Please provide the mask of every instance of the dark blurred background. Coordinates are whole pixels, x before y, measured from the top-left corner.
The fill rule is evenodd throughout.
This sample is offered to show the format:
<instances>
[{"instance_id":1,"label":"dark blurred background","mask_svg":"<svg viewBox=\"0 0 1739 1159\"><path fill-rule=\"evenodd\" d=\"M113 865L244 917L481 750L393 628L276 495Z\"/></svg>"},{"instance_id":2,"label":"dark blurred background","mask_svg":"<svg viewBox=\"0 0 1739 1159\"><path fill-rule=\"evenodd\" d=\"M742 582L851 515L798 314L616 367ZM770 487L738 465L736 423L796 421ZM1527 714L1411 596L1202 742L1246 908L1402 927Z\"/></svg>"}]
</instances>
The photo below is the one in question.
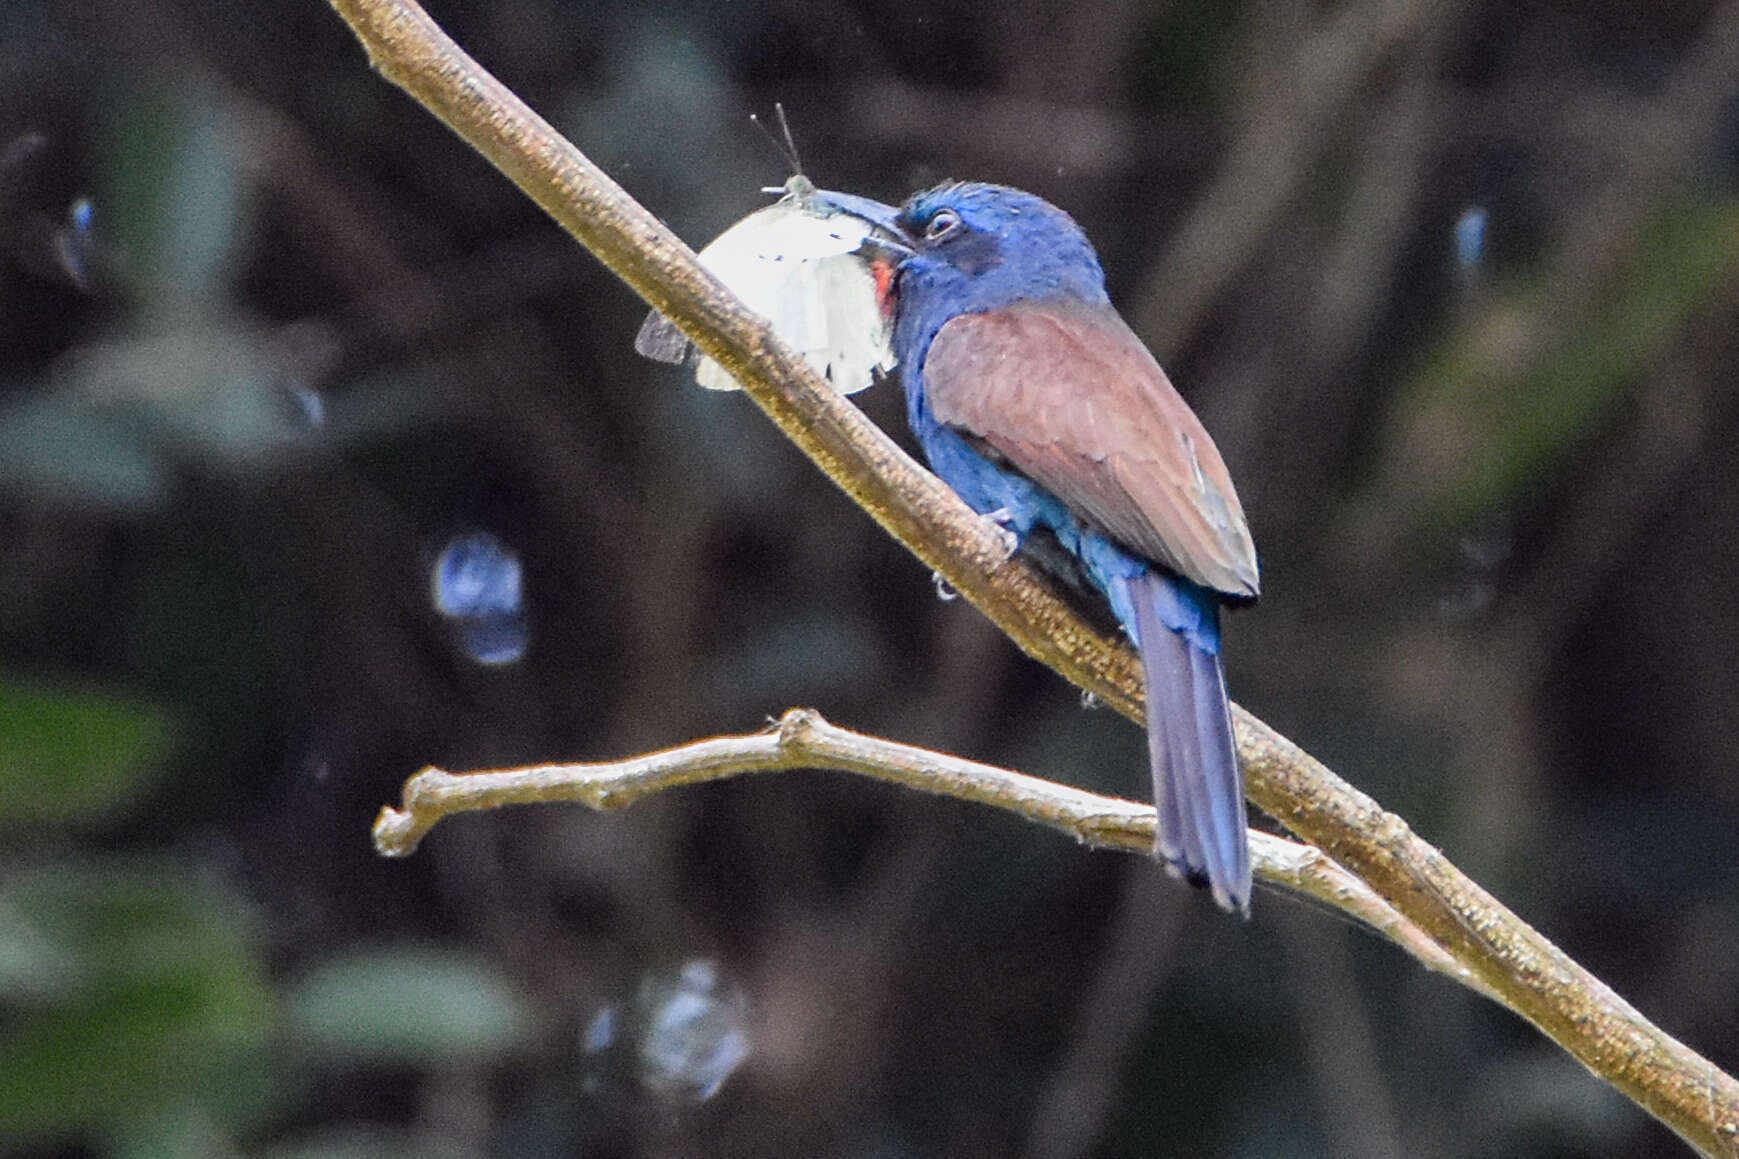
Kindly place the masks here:
<instances>
[{"instance_id":1,"label":"dark blurred background","mask_svg":"<svg viewBox=\"0 0 1739 1159\"><path fill-rule=\"evenodd\" d=\"M1141 859L1090 852L1008 816L827 773L782 774L677 792L613 816L554 806L449 821L406 863L375 858L367 825L414 769L621 757L815 706L840 723L1112 793L1146 794L1140 732L1024 658L858 512L740 396L713 394L630 351L644 306L433 119L373 74L342 22L317 0L6 0L0 7L0 1151L23 1156L1385 1156L1638 1156L1679 1153L1679 1143L1524 1025L1331 915L1264 891L1248 924L1225 918ZM891 201L945 176L1020 184L1071 210L1100 247L1115 298L1216 434L1263 553L1265 599L1229 627L1233 695L1382 801L1663 1026L1729 1069L1739 1065L1739 536L1739 339L1739 4L1497 3L668 3L450 0L431 10L460 41L688 240L706 241L787 175L747 116L782 101L816 181ZM905 435L896 387L858 396L876 421Z\"/></svg>"}]
</instances>

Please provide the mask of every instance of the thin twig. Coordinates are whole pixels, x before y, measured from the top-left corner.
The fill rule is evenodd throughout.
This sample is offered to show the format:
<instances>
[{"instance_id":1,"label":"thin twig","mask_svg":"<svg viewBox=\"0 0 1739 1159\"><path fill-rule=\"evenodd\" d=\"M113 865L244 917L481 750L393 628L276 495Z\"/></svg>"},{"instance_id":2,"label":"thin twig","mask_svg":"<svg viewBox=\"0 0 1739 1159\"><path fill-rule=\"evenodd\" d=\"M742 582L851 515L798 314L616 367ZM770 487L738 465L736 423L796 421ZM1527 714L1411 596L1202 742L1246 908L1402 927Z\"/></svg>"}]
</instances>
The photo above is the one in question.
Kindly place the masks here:
<instances>
[{"instance_id":1,"label":"thin twig","mask_svg":"<svg viewBox=\"0 0 1739 1159\"><path fill-rule=\"evenodd\" d=\"M921 791L1001 808L1057 830L1093 848L1150 854L1154 838L1154 809L1147 805L1093 793L1016 772L836 727L812 709L791 709L770 732L711 738L619 761L550 765L456 773L429 767L412 776L404 785L401 808L383 807L373 827L374 846L385 857L408 857L437 822L452 815L513 805L578 803L599 811L614 811L671 789L756 773L822 768L845 771ZM1258 831L1251 831L1252 857L1258 877L1324 902L1391 939L1426 965L1500 1002L1504 1001L1355 877L1316 849Z\"/></svg>"},{"instance_id":2,"label":"thin twig","mask_svg":"<svg viewBox=\"0 0 1739 1159\"><path fill-rule=\"evenodd\" d=\"M1124 642L1102 635L1060 601L1021 560L1007 556L998 533L839 396L696 263L688 249L513 94L462 52L412 0L330 0L359 36L375 67L454 129L644 298L671 318L703 353L722 363L787 435L884 527L986 614L1024 650L1135 720L1142 714L1138 665ZM1660 1030L1457 870L1410 829L1259 720L1235 709L1250 795L1255 802L1349 869L1461 965L1466 983L1493 994L1709 1156L1739 1155L1739 1083Z\"/></svg>"}]
</instances>

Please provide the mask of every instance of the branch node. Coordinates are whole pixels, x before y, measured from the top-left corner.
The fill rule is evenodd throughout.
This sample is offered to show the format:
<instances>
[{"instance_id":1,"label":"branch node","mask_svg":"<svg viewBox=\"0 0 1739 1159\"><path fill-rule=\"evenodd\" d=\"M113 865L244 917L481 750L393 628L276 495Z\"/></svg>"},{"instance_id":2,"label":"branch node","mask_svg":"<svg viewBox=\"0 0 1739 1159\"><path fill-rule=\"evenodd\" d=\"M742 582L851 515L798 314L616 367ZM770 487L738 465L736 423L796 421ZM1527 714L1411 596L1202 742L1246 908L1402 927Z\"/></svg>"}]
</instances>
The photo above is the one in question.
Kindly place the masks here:
<instances>
[{"instance_id":1,"label":"branch node","mask_svg":"<svg viewBox=\"0 0 1739 1159\"><path fill-rule=\"evenodd\" d=\"M778 743L781 751L793 754L807 751L812 746L815 733L828 724L818 711L810 708L796 707L788 710L782 715L778 723Z\"/></svg>"}]
</instances>

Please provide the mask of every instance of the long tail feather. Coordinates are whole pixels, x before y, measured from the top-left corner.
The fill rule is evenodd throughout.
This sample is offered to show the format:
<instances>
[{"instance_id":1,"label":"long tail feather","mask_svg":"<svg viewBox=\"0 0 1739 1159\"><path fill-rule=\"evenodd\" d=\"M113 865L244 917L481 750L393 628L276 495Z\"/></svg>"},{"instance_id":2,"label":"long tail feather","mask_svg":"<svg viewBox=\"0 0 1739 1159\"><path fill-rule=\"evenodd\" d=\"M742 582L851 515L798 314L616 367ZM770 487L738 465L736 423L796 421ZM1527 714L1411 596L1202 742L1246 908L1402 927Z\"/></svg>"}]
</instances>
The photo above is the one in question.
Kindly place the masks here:
<instances>
[{"instance_id":1,"label":"long tail feather","mask_svg":"<svg viewBox=\"0 0 1739 1159\"><path fill-rule=\"evenodd\" d=\"M1166 578L1151 572L1128 582L1145 676L1150 759L1158 817L1156 853L1193 884L1208 886L1222 909L1247 913L1251 889L1246 812L1220 656L1183 631L1170 627L1179 598Z\"/></svg>"}]
</instances>

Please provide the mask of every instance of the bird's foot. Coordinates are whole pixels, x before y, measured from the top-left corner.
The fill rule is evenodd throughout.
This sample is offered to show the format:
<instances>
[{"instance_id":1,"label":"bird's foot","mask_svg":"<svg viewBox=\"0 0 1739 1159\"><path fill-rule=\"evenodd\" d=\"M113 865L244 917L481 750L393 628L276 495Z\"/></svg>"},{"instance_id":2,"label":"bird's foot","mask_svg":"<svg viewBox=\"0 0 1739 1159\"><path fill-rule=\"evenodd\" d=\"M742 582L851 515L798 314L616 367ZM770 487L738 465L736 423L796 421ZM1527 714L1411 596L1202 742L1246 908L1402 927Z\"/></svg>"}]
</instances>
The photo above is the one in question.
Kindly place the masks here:
<instances>
[{"instance_id":1,"label":"bird's foot","mask_svg":"<svg viewBox=\"0 0 1739 1159\"><path fill-rule=\"evenodd\" d=\"M984 514L983 517L998 536L1003 546L1005 559L1013 556L1020 547L1021 537L1010 525L1016 515L1009 507L1003 507Z\"/></svg>"}]
</instances>

